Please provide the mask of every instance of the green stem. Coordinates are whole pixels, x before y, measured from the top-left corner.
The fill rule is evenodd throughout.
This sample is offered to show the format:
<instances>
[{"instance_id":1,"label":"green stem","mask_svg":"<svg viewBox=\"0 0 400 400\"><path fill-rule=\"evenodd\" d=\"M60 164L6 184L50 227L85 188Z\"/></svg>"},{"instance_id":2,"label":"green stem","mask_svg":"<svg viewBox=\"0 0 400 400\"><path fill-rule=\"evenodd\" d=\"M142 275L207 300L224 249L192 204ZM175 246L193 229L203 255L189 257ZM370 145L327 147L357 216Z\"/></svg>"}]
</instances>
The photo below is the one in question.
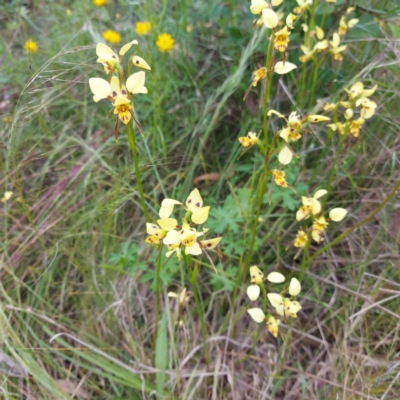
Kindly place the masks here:
<instances>
[{"instance_id":1,"label":"green stem","mask_svg":"<svg viewBox=\"0 0 400 400\"><path fill-rule=\"evenodd\" d=\"M143 187L140 174L138 154L136 144L132 118L127 125L128 131L127 129L129 143L133 156L135 173L140 196L141 205L147 221L151 220L145 201Z\"/></svg>"},{"instance_id":2,"label":"green stem","mask_svg":"<svg viewBox=\"0 0 400 400\"><path fill-rule=\"evenodd\" d=\"M269 175L269 158L271 150L268 133L268 118L267 116L269 104L269 100L272 84L272 75L267 76L267 80L266 89L264 94L263 113L263 122L264 144L265 151L264 158L264 169L260 178L260 182L256 196L254 200L253 207L256 211L255 213L251 230L251 237L247 255L239 271L233 295L233 299L236 299L237 293L244 274L250 264L252 258L257 231L258 221L260 216L265 192L266 192ZM272 31L267 51L266 67L267 71L271 70L272 68L274 49L274 36Z\"/></svg>"},{"instance_id":3,"label":"green stem","mask_svg":"<svg viewBox=\"0 0 400 400\"><path fill-rule=\"evenodd\" d=\"M265 314L267 314L268 304L267 292L265 288L264 284L260 284L262 285L259 285L263 295L263 306L264 310L263 310Z\"/></svg>"},{"instance_id":4,"label":"green stem","mask_svg":"<svg viewBox=\"0 0 400 400\"><path fill-rule=\"evenodd\" d=\"M192 288L197 310L198 315L200 319L202 335L203 345L204 351L204 355L207 366L209 365L210 361L208 349L207 338L207 327L205 321L205 317L203 308L202 303L199 296L198 279L198 265L196 262L192 271L191 264L191 257L185 255L185 261L187 265L188 269L189 278Z\"/></svg>"},{"instance_id":5,"label":"green stem","mask_svg":"<svg viewBox=\"0 0 400 400\"><path fill-rule=\"evenodd\" d=\"M158 325L160 310L160 306L161 300L160 302L161 293L160 288L161 280L160 278L162 262L161 252L163 247L163 243L160 243L159 251L156 263L156 294L155 315L155 320L154 341L154 347L155 349L157 339L158 331Z\"/></svg>"}]
</instances>

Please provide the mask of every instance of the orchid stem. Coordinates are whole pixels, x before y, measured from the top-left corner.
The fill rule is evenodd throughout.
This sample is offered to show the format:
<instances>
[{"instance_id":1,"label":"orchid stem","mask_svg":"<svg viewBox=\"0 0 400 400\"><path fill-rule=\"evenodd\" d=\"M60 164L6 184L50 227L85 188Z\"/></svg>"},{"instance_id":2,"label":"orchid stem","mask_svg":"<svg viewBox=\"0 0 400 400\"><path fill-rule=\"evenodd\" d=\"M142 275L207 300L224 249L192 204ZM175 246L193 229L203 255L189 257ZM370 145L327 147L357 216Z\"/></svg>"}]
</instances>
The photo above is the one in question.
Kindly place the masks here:
<instances>
[{"instance_id":1,"label":"orchid stem","mask_svg":"<svg viewBox=\"0 0 400 400\"><path fill-rule=\"evenodd\" d=\"M161 253L163 246L162 242L160 245L158 256L156 262L156 294L155 315L155 319L154 340L154 347L156 344L158 332L158 326L160 310L160 302L161 304L160 297L160 292L161 294L160 287L160 277L162 265L162 258Z\"/></svg>"},{"instance_id":2,"label":"orchid stem","mask_svg":"<svg viewBox=\"0 0 400 400\"><path fill-rule=\"evenodd\" d=\"M191 263L191 257L185 255L185 259L188 269L189 278L192 288L197 310L201 325L202 336L205 360L208 367L210 361L209 356L207 340L207 327L205 321L205 317L203 307L199 295L199 291L197 282L198 276L198 265L196 262L192 270Z\"/></svg>"},{"instance_id":3,"label":"orchid stem","mask_svg":"<svg viewBox=\"0 0 400 400\"><path fill-rule=\"evenodd\" d=\"M132 118L127 125L128 139L130 147L132 152L134 164L135 173L140 196L141 205L147 221L151 220L145 201L143 187L140 172L139 165L139 161L137 149L136 144L133 123Z\"/></svg>"}]
</instances>

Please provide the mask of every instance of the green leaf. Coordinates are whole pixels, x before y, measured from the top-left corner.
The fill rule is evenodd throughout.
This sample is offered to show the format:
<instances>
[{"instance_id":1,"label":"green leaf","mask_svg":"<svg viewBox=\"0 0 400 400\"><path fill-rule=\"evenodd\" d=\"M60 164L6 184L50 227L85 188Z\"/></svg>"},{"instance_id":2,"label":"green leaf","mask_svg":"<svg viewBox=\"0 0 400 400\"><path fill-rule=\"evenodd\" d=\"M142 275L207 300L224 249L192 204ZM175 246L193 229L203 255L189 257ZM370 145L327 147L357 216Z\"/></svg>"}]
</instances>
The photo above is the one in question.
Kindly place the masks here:
<instances>
[{"instance_id":1,"label":"green leaf","mask_svg":"<svg viewBox=\"0 0 400 400\"><path fill-rule=\"evenodd\" d=\"M156 341L156 346L155 365L158 370L165 370L167 366L168 353L167 332L166 325L167 327L167 315L166 310L163 314L162 319L160 324ZM166 376L165 372L156 372L156 383L157 393L159 396L163 396L164 390L165 376Z\"/></svg>"}]
</instances>

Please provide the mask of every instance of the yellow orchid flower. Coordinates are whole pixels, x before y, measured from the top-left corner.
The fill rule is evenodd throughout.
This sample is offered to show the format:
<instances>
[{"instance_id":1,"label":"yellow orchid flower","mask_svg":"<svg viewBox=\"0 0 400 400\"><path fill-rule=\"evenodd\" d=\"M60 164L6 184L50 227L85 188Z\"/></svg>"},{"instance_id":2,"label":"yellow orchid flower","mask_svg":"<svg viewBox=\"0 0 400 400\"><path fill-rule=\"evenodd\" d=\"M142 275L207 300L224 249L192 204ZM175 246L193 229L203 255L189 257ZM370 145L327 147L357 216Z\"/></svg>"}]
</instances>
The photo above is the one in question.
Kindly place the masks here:
<instances>
[{"instance_id":1,"label":"yellow orchid flower","mask_svg":"<svg viewBox=\"0 0 400 400\"><path fill-rule=\"evenodd\" d=\"M313 231L314 231L318 233L322 233L329 224L326 220L324 216L320 216L320 217L314 219L312 227Z\"/></svg>"},{"instance_id":2,"label":"yellow orchid flower","mask_svg":"<svg viewBox=\"0 0 400 400\"><path fill-rule=\"evenodd\" d=\"M102 43L98 43L96 47L96 53L98 57L99 58L95 61L101 63L104 67L106 74L107 72L107 74L118 71L116 69L116 65L119 64L119 58L117 54L108 46Z\"/></svg>"},{"instance_id":3,"label":"yellow orchid flower","mask_svg":"<svg viewBox=\"0 0 400 400\"><path fill-rule=\"evenodd\" d=\"M292 297L296 297L300 293L301 289L301 284L296 278L292 278L288 290L291 297L289 298L284 297L279 294L275 293L268 293L267 296L272 306L275 307L277 314L283 316L288 315L294 318L297 318L297 314L302 308L300 304L296 301L291 300Z\"/></svg>"},{"instance_id":4,"label":"yellow orchid flower","mask_svg":"<svg viewBox=\"0 0 400 400\"><path fill-rule=\"evenodd\" d=\"M260 294L260 289L259 285L263 284L263 280L264 276L263 272L256 266L251 266L249 270L252 284L247 288L246 292L250 300L253 301L257 300ZM269 282L274 283L280 283L285 281L285 277L280 273L275 271L268 274L266 278Z\"/></svg>"},{"instance_id":5,"label":"yellow orchid flower","mask_svg":"<svg viewBox=\"0 0 400 400\"><path fill-rule=\"evenodd\" d=\"M249 270L251 278L251 282L257 285L262 284L264 275L262 271L256 266L251 266Z\"/></svg>"},{"instance_id":6,"label":"yellow orchid flower","mask_svg":"<svg viewBox=\"0 0 400 400\"><path fill-rule=\"evenodd\" d=\"M308 236L301 228L297 233L294 243L294 247L300 248L304 248L308 240Z\"/></svg>"},{"instance_id":7,"label":"yellow orchid flower","mask_svg":"<svg viewBox=\"0 0 400 400\"><path fill-rule=\"evenodd\" d=\"M299 59L300 61L304 63L310 60L313 55L314 55L315 51L314 49L312 50L307 47L308 46L302 45L300 47L304 54L305 55L300 56Z\"/></svg>"},{"instance_id":8,"label":"yellow orchid flower","mask_svg":"<svg viewBox=\"0 0 400 400\"><path fill-rule=\"evenodd\" d=\"M111 101L114 107L114 114L118 114L119 119L125 124L126 124L130 121L132 113L132 107L130 97L135 94L141 93L146 94L147 90L144 85L145 79L145 73L141 71L130 76L126 82L126 87L120 85L120 82L117 76L113 76L110 83L101 78L90 78L88 83L93 94L93 100L97 102L103 99L107 99Z\"/></svg>"},{"instance_id":9,"label":"yellow orchid flower","mask_svg":"<svg viewBox=\"0 0 400 400\"><path fill-rule=\"evenodd\" d=\"M187 210L191 212L191 219L193 223L199 224L203 224L207 219L209 214L210 206L202 207L203 203L202 198L198 189L194 189L189 195L185 203ZM159 214L161 219L168 218L172 213L175 205L182 205L182 203L176 200L167 198L163 200L161 206Z\"/></svg>"},{"instance_id":10,"label":"yellow orchid flower","mask_svg":"<svg viewBox=\"0 0 400 400\"><path fill-rule=\"evenodd\" d=\"M248 312L248 313L255 322L260 323L266 321L266 325L269 332L276 338L278 334L278 328L280 323L280 319L275 319L271 314L267 314L267 317L264 313L260 308L253 308L246 311Z\"/></svg>"},{"instance_id":11,"label":"yellow orchid flower","mask_svg":"<svg viewBox=\"0 0 400 400\"><path fill-rule=\"evenodd\" d=\"M286 18L286 24L289 29L293 29L293 23L297 18L298 17L291 13L289 13Z\"/></svg>"},{"instance_id":12,"label":"yellow orchid flower","mask_svg":"<svg viewBox=\"0 0 400 400\"><path fill-rule=\"evenodd\" d=\"M339 222L343 220L347 214L348 213L346 209L342 208L335 208L329 211L329 217L332 221Z\"/></svg>"},{"instance_id":13,"label":"yellow orchid flower","mask_svg":"<svg viewBox=\"0 0 400 400\"><path fill-rule=\"evenodd\" d=\"M168 246L168 250L169 250L166 254L167 257L171 256L174 253L176 253L179 260L181 255L181 246L185 246L185 254L190 255L198 255L202 254L202 249L214 249L220 242L221 238L217 238L201 241L198 240L198 237L202 236L205 232L197 232L195 228L191 227L188 223L184 223L180 231L172 230L168 232L163 240L163 243Z\"/></svg>"},{"instance_id":14,"label":"yellow orchid flower","mask_svg":"<svg viewBox=\"0 0 400 400\"><path fill-rule=\"evenodd\" d=\"M203 203L202 197L201 197L200 193L197 188L191 192L186 200L185 204L188 210L192 213L191 218L192 222L199 224L203 224L207 219L209 214L210 206L202 207Z\"/></svg>"},{"instance_id":15,"label":"yellow orchid flower","mask_svg":"<svg viewBox=\"0 0 400 400\"><path fill-rule=\"evenodd\" d=\"M280 74L280 75L289 73L290 72L297 67L294 63L280 61L276 63L274 67L274 72Z\"/></svg>"},{"instance_id":16,"label":"yellow orchid flower","mask_svg":"<svg viewBox=\"0 0 400 400\"><path fill-rule=\"evenodd\" d=\"M297 314L302 308L299 302L295 301L292 301L286 298L285 297L283 306L284 308L284 313L292 317L293 318L297 318Z\"/></svg>"},{"instance_id":17,"label":"yellow orchid flower","mask_svg":"<svg viewBox=\"0 0 400 400\"><path fill-rule=\"evenodd\" d=\"M328 121L330 120L330 118L325 116L319 115L308 115L306 120L312 123L316 123Z\"/></svg>"},{"instance_id":18,"label":"yellow orchid flower","mask_svg":"<svg viewBox=\"0 0 400 400\"><path fill-rule=\"evenodd\" d=\"M314 45L313 49L314 50L312 51L321 52L329 47L329 43L327 39L323 39L325 40L319 41Z\"/></svg>"},{"instance_id":19,"label":"yellow orchid flower","mask_svg":"<svg viewBox=\"0 0 400 400\"><path fill-rule=\"evenodd\" d=\"M363 118L359 118L355 120L352 120L350 124L349 132L352 136L357 137L359 136L359 133L365 121Z\"/></svg>"},{"instance_id":20,"label":"yellow orchid flower","mask_svg":"<svg viewBox=\"0 0 400 400\"><path fill-rule=\"evenodd\" d=\"M308 197L302 196L302 202L303 206L297 211L296 216L296 221L302 221L308 219L311 215L315 215L320 213L322 208L320 202L317 200L328 193L326 190L322 189L316 192L312 197Z\"/></svg>"},{"instance_id":21,"label":"yellow orchid flower","mask_svg":"<svg viewBox=\"0 0 400 400\"><path fill-rule=\"evenodd\" d=\"M303 122L298 115L297 112L293 112L289 115L288 119L282 114L281 114L275 110L268 110L267 116L274 114L281 118L285 119L288 125L284 129L280 131L279 136L287 142L292 141L296 141L302 137L299 131L301 129Z\"/></svg>"},{"instance_id":22,"label":"yellow orchid flower","mask_svg":"<svg viewBox=\"0 0 400 400\"><path fill-rule=\"evenodd\" d=\"M264 321L265 319L265 315L263 311L259 308L252 308L246 311L248 312L248 313L255 322L260 323Z\"/></svg>"},{"instance_id":23,"label":"yellow orchid flower","mask_svg":"<svg viewBox=\"0 0 400 400\"><path fill-rule=\"evenodd\" d=\"M377 106L375 102L370 100L366 97L362 97L356 101L356 107L361 106L360 117L365 120L371 118L375 113Z\"/></svg>"},{"instance_id":24,"label":"yellow orchid flower","mask_svg":"<svg viewBox=\"0 0 400 400\"><path fill-rule=\"evenodd\" d=\"M347 119L345 120L350 120L353 116L354 115L354 111L350 108L349 108L345 111L344 116Z\"/></svg>"},{"instance_id":25,"label":"yellow orchid flower","mask_svg":"<svg viewBox=\"0 0 400 400\"><path fill-rule=\"evenodd\" d=\"M220 237L211 239L204 240L200 240L200 244L202 248L209 250L213 249L218 245L222 238Z\"/></svg>"},{"instance_id":26,"label":"yellow orchid flower","mask_svg":"<svg viewBox=\"0 0 400 400\"><path fill-rule=\"evenodd\" d=\"M287 49L289 42L289 37L290 33L286 25L284 28L279 31L275 33L274 45L275 49L281 52L283 52Z\"/></svg>"},{"instance_id":27,"label":"yellow orchid flower","mask_svg":"<svg viewBox=\"0 0 400 400\"><path fill-rule=\"evenodd\" d=\"M238 139L241 145L246 148L254 145L258 143L259 139L256 134L255 132L248 132L247 136L243 137L239 137Z\"/></svg>"},{"instance_id":28,"label":"yellow orchid flower","mask_svg":"<svg viewBox=\"0 0 400 400\"><path fill-rule=\"evenodd\" d=\"M252 301L256 301L258 299L261 290L259 286L255 284L248 286L246 293L250 300Z\"/></svg>"},{"instance_id":29,"label":"yellow orchid flower","mask_svg":"<svg viewBox=\"0 0 400 400\"><path fill-rule=\"evenodd\" d=\"M114 108L113 114L118 114L118 116L122 123L127 124L128 124L131 119L131 114L132 106L130 101L127 97L123 96L118 96L115 100L113 104Z\"/></svg>"},{"instance_id":30,"label":"yellow orchid flower","mask_svg":"<svg viewBox=\"0 0 400 400\"><path fill-rule=\"evenodd\" d=\"M268 331L276 338L277 338L278 334L278 329L280 322L280 320L279 319L275 319L272 315L268 315L270 316L267 316L266 321Z\"/></svg>"},{"instance_id":31,"label":"yellow orchid flower","mask_svg":"<svg viewBox=\"0 0 400 400\"><path fill-rule=\"evenodd\" d=\"M270 29L274 29L277 26L279 22L279 18L276 12L269 8L267 8L262 10L262 14L261 18L265 27Z\"/></svg>"},{"instance_id":32,"label":"yellow orchid flower","mask_svg":"<svg viewBox=\"0 0 400 400\"><path fill-rule=\"evenodd\" d=\"M333 39L329 43L331 46L330 52L333 54L333 58L338 61L339 61L343 60L343 56L340 53L344 51L347 47L347 45L344 45L340 46L341 39L339 34L335 32L333 35Z\"/></svg>"},{"instance_id":33,"label":"yellow orchid flower","mask_svg":"<svg viewBox=\"0 0 400 400\"><path fill-rule=\"evenodd\" d=\"M254 76L252 83L252 87L256 87L259 81L265 79L267 75L267 71L265 67L262 67L253 72L253 76Z\"/></svg>"},{"instance_id":34,"label":"yellow orchid flower","mask_svg":"<svg viewBox=\"0 0 400 400\"><path fill-rule=\"evenodd\" d=\"M131 60L133 65L134 65L137 67L147 70L151 70L151 69L147 62L142 58L136 55L133 55Z\"/></svg>"},{"instance_id":35,"label":"yellow orchid flower","mask_svg":"<svg viewBox=\"0 0 400 400\"><path fill-rule=\"evenodd\" d=\"M152 235L150 236L155 236L160 239L162 239L166 236L167 232L167 231L161 228L157 224L147 223L146 224L146 230L147 234Z\"/></svg>"},{"instance_id":36,"label":"yellow orchid flower","mask_svg":"<svg viewBox=\"0 0 400 400\"><path fill-rule=\"evenodd\" d=\"M276 185L281 187L286 188L289 186L287 182L286 183L285 175L286 175L284 171L282 171L274 169L274 170L271 171L274 181Z\"/></svg>"},{"instance_id":37,"label":"yellow orchid flower","mask_svg":"<svg viewBox=\"0 0 400 400\"><path fill-rule=\"evenodd\" d=\"M326 111L332 111L338 107L338 104L336 103L326 103L323 108Z\"/></svg>"},{"instance_id":38,"label":"yellow orchid flower","mask_svg":"<svg viewBox=\"0 0 400 400\"><path fill-rule=\"evenodd\" d=\"M265 9L269 8L269 7L268 3L264 0L252 0L251 2L250 11L254 14L259 14L261 13L263 9Z\"/></svg>"},{"instance_id":39,"label":"yellow orchid flower","mask_svg":"<svg viewBox=\"0 0 400 400\"><path fill-rule=\"evenodd\" d=\"M117 66L120 62L118 55L108 46L102 43L98 43L96 47L96 53L99 58L95 62L101 63L104 67L106 73L108 74L113 72L117 72ZM129 49L130 49L132 45L138 45L138 40L134 40L121 47L119 54L122 58Z\"/></svg>"},{"instance_id":40,"label":"yellow orchid flower","mask_svg":"<svg viewBox=\"0 0 400 400\"><path fill-rule=\"evenodd\" d=\"M323 40L325 35L325 34L323 30L323 29L317 26L316 25L315 30L316 38L317 36L318 40Z\"/></svg>"},{"instance_id":41,"label":"yellow orchid flower","mask_svg":"<svg viewBox=\"0 0 400 400\"><path fill-rule=\"evenodd\" d=\"M281 150L278 155L278 161L279 161L281 165L287 165L292 161L293 155L292 151L291 151L287 145L285 145Z\"/></svg>"},{"instance_id":42,"label":"yellow orchid flower","mask_svg":"<svg viewBox=\"0 0 400 400\"><path fill-rule=\"evenodd\" d=\"M342 16L340 21L339 24L338 34L342 36L345 35L349 27L350 29L353 27L359 22L359 20L355 18L350 20L347 23L347 20L345 16Z\"/></svg>"},{"instance_id":43,"label":"yellow orchid flower","mask_svg":"<svg viewBox=\"0 0 400 400\"><path fill-rule=\"evenodd\" d=\"M325 239L322 237L322 233L317 231L312 231L311 236L313 240L319 244Z\"/></svg>"},{"instance_id":44,"label":"yellow orchid flower","mask_svg":"<svg viewBox=\"0 0 400 400\"><path fill-rule=\"evenodd\" d=\"M351 90L345 89L348 94L350 99L354 99L361 95L363 91L364 87L363 83L359 81L352 85L353 86L349 89Z\"/></svg>"},{"instance_id":45,"label":"yellow orchid flower","mask_svg":"<svg viewBox=\"0 0 400 400\"><path fill-rule=\"evenodd\" d=\"M119 52L119 54L122 58L126 53L132 46L133 45L138 45L138 41L136 40L132 40L134 41L129 42L122 46Z\"/></svg>"},{"instance_id":46,"label":"yellow orchid flower","mask_svg":"<svg viewBox=\"0 0 400 400\"><path fill-rule=\"evenodd\" d=\"M250 91L252 87L256 87L258 83L260 80L264 82L267 75L267 69L264 67L260 67L260 65L258 65L259 67L258 69L252 72L252 77L253 77L251 85L248 88L245 93L243 100L245 100L250 92Z\"/></svg>"},{"instance_id":47,"label":"yellow orchid flower","mask_svg":"<svg viewBox=\"0 0 400 400\"><path fill-rule=\"evenodd\" d=\"M145 242L149 244L159 245L158 244L160 243L160 239L157 236L153 235L145 239Z\"/></svg>"}]
</instances>

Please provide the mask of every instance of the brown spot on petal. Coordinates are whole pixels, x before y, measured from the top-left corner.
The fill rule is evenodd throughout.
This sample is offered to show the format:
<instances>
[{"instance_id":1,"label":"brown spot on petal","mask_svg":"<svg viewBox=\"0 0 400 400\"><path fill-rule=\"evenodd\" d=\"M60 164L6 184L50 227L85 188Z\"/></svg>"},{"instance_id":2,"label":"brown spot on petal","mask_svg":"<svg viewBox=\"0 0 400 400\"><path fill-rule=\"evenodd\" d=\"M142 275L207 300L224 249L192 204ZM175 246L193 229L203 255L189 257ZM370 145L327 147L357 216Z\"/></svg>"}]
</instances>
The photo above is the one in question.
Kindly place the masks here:
<instances>
[{"instance_id":1,"label":"brown spot on petal","mask_svg":"<svg viewBox=\"0 0 400 400\"><path fill-rule=\"evenodd\" d=\"M209 243L208 242L207 247L211 247L212 245L213 244Z\"/></svg>"},{"instance_id":2,"label":"brown spot on petal","mask_svg":"<svg viewBox=\"0 0 400 400\"><path fill-rule=\"evenodd\" d=\"M195 206L200 207L200 203L199 202L195 204L197 205Z\"/></svg>"}]
</instances>

